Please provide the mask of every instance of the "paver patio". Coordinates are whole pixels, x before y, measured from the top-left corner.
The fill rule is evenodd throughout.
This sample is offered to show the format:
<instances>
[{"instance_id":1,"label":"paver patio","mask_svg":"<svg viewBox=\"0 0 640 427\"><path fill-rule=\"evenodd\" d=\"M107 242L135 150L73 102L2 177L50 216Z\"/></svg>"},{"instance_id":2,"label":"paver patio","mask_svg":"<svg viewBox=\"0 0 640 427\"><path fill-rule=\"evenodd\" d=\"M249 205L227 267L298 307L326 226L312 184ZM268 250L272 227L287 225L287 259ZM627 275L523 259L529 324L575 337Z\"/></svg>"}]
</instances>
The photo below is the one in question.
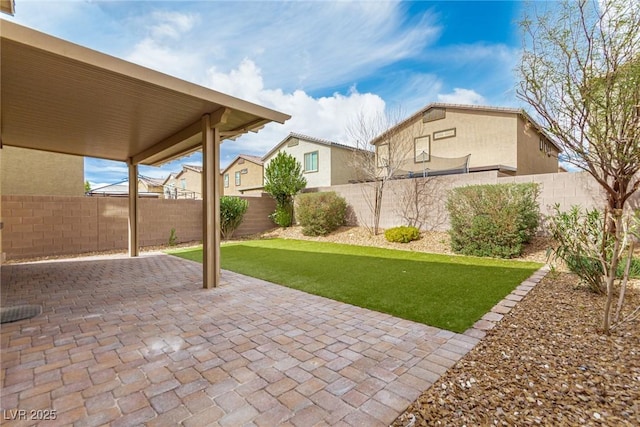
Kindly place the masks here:
<instances>
[{"instance_id":1,"label":"paver patio","mask_svg":"<svg viewBox=\"0 0 640 427\"><path fill-rule=\"evenodd\" d=\"M216 426L305 426L323 425L366 426L388 425L417 397L478 342L477 338L442 330L305 293L224 270L222 287L212 290L201 289L202 265L163 254L150 254L135 258L113 256L8 265L2 267L2 305L42 304L43 314L32 319L1 325L1 406L4 425L35 425L36 420L13 420L17 410L33 411L55 409L56 419L38 425L113 426L155 425Z\"/></svg>"}]
</instances>

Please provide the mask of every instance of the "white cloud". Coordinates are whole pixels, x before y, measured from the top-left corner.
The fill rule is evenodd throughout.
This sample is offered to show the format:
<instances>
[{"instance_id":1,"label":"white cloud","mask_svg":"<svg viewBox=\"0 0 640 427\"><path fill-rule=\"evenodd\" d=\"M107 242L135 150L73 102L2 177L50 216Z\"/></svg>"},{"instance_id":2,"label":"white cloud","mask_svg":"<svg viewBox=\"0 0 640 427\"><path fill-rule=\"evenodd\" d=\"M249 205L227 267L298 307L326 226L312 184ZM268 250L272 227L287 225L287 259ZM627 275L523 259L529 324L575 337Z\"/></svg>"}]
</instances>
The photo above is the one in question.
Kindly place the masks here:
<instances>
[{"instance_id":1,"label":"white cloud","mask_svg":"<svg viewBox=\"0 0 640 427\"><path fill-rule=\"evenodd\" d=\"M251 2L248 8L246 2L196 2L189 5L181 4L180 13L171 10L173 3L158 3L154 9L131 19L131 25L143 26L146 30L145 38L135 45L126 56L131 61L199 83L203 80L202 71L214 65L219 72L228 74L246 57L259 66L269 87L279 87L289 91L300 89L307 90L329 86L351 84L363 75L373 75L376 71L396 61L416 56L427 45L436 39L440 31L431 14L426 12L409 19L406 11L407 5L394 2Z\"/></svg>"},{"instance_id":2,"label":"white cloud","mask_svg":"<svg viewBox=\"0 0 640 427\"><path fill-rule=\"evenodd\" d=\"M196 50L185 47L183 39L194 27L199 21L199 17L193 14L163 11L157 11L152 13L146 26L147 36L134 45L132 49L126 56L127 60L171 75L189 79L192 75L194 70L202 69L201 60L201 54Z\"/></svg>"},{"instance_id":3,"label":"white cloud","mask_svg":"<svg viewBox=\"0 0 640 427\"><path fill-rule=\"evenodd\" d=\"M252 60L246 59L228 73L222 73L212 67L208 72L208 87L290 114L292 118L283 125L273 124L267 126L257 134L248 134L235 141L225 142L222 146L224 160L230 162L238 151L246 154L263 155L279 142L291 131L343 143L349 143L346 130L351 120L360 113L373 116L384 112L385 102L377 95L369 93L361 93L353 86L346 94L336 93L330 96L314 97L302 90L286 92L281 89L265 89L261 71Z\"/></svg>"},{"instance_id":4,"label":"white cloud","mask_svg":"<svg viewBox=\"0 0 640 427\"><path fill-rule=\"evenodd\" d=\"M453 93L445 94L438 94L437 98L439 102L449 103L454 104L466 104L479 105L486 104L486 101L484 97L473 90L461 88L454 88Z\"/></svg>"},{"instance_id":5,"label":"white cloud","mask_svg":"<svg viewBox=\"0 0 640 427\"><path fill-rule=\"evenodd\" d=\"M156 38L162 38L167 37L171 39L177 39L183 34L191 30L199 20L197 15L193 14L186 14L177 12L165 11L156 11L152 13L153 21L149 28L151 37Z\"/></svg>"}]
</instances>

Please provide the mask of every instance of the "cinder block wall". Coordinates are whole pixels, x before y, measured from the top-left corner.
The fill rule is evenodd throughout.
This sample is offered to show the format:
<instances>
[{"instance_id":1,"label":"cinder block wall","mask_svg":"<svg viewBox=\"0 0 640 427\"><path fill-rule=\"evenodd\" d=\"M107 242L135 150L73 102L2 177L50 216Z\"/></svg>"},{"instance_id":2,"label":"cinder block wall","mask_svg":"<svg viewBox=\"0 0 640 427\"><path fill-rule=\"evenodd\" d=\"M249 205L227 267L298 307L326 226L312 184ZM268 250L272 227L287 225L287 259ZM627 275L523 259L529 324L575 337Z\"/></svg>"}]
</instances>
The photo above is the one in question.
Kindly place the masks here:
<instances>
[{"instance_id":1,"label":"cinder block wall","mask_svg":"<svg viewBox=\"0 0 640 427\"><path fill-rule=\"evenodd\" d=\"M553 206L557 203L565 210L576 204L588 209L604 206L605 195L593 178L585 172L544 174L510 177L500 177L496 171L427 178L428 204L426 211L428 220L425 229L442 231L449 230L449 220L446 208L447 194L452 188L469 185L492 184L515 182L539 182L541 192L539 198L541 212L544 216L552 213ZM353 224L372 224L371 205L373 198L373 192L371 187L364 184L349 184L315 189L317 191L335 191L345 198L355 214ZM380 227L384 229L401 225L405 223L400 213L404 188L414 181L424 182L424 178L416 178L412 180L396 180L388 182L384 191ZM640 199L639 195L632 200L635 205Z\"/></svg>"},{"instance_id":2,"label":"cinder block wall","mask_svg":"<svg viewBox=\"0 0 640 427\"><path fill-rule=\"evenodd\" d=\"M276 204L274 199L264 194L262 197L240 196L240 198L248 201L248 209L245 215L242 223L234 233L234 237L246 236L259 233L275 227L277 226L268 216L275 211Z\"/></svg>"},{"instance_id":3,"label":"cinder block wall","mask_svg":"<svg viewBox=\"0 0 640 427\"><path fill-rule=\"evenodd\" d=\"M2 248L8 259L74 254L127 248L128 228L127 224L128 202L125 198L76 197L66 196L1 196L1 209L4 226L2 233ZM563 210L575 205L591 208L604 206L605 196L597 183L586 173L563 173L508 177L500 177L495 171L469 174L428 178L427 219L424 229L445 231L449 229L449 220L446 205L448 190L458 186L515 182L535 182L540 184L541 192L539 199L542 215L550 214L554 204L559 203ZM202 241L202 200L140 199L140 242L142 246L168 244L171 229L174 228L178 242ZM242 224L235 233L236 237L259 233L276 226L268 217L275 209L275 201L266 195L261 197L241 196L250 202ZM318 188L310 191L335 191L345 197L353 212L352 225L371 224L370 202L364 194L371 194L371 188L361 184L347 184L338 186ZM382 229L405 224L399 211L403 204L402 193L407 185L412 185L415 180L397 180L388 182L384 195L380 225ZM640 194L630 201L631 206L638 206ZM420 183L424 178L415 178Z\"/></svg>"},{"instance_id":4,"label":"cinder block wall","mask_svg":"<svg viewBox=\"0 0 640 427\"><path fill-rule=\"evenodd\" d=\"M57 196L3 196L1 200L1 212L4 225L2 232L2 247L7 259L13 259L126 249L128 244L128 202L127 198ZM171 229L175 227L175 234L178 242L202 241L202 200L139 199L139 233L141 247L168 244ZM270 197L242 197L249 200L249 208L244 222L236 232L236 236L259 233L275 226L268 216L275 208L275 203Z\"/></svg>"}]
</instances>

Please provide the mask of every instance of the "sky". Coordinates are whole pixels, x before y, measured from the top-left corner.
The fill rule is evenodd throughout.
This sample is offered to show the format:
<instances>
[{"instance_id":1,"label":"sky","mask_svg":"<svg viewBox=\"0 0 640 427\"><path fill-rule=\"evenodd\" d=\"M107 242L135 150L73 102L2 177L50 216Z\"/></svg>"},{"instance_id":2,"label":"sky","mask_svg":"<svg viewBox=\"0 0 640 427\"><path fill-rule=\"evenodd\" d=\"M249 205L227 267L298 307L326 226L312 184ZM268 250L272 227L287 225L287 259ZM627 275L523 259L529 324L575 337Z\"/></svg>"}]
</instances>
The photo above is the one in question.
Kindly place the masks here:
<instances>
[{"instance_id":1,"label":"sky","mask_svg":"<svg viewBox=\"0 0 640 427\"><path fill-rule=\"evenodd\" d=\"M221 145L221 168L225 167L239 154L262 156L292 132L349 144L348 128L358 115L397 114L407 117L432 102L485 105L507 107L525 107L514 95L517 78L514 70L519 60L521 41L518 25L523 3L512 1L430 1L408 2L366 1L97 1L46 1L16 0L16 16L3 18L116 57L292 115L285 124L269 124L257 134L251 133ZM85 177L94 187L127 180L127 166L123 163L85 158ZM181 170L181 164L202 164L200 152L157 168L140 166L140 175L159 178Z\"/></svg>"}]
</instances>

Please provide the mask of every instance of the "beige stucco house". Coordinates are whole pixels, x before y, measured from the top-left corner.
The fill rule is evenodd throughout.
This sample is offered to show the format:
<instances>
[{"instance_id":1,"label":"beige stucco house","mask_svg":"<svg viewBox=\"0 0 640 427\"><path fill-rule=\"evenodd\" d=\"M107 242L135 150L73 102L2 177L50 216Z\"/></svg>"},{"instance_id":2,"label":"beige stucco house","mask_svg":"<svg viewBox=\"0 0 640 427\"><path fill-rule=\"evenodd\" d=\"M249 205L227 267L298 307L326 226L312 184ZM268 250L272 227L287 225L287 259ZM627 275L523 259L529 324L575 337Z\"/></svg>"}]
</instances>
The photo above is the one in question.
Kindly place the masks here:
<instances>
[{"instance_id":1,"label":"beige stucco house","mask_svg":"<svg viewBox=\"0 0 640 427\"><path fill-rule=\"evenodd\" d=\"M523 175L559 172L558 155L561 150L541 129L537 123L525 112L521 109L434 103L425 107L372 141L376 148L376 160L381 167L391 159L401 163L396 175L413 176L424 174L438 174L497 170L500 175ZM401 150L388 149L390 144L401 145Z\"/></svg>"},{"instance_id":2,"label":"beige stucco house","mask_svg":"<svg viewBox=\"0 0 640 427\"><path fill-rule=\"evenodd\" d=\"M45 195L78 196L84 195L84 157L78 156L47 152L8 146L4 146L0 151L0 195Z\"/></svg>"},{"instance_id":3,"label":"beige stucco house","mask_svg":"<svg viewBox=\"0 0 640 427\"><path fill-rule=\"evenodd\" d=\"M224 195L244 195L261 194L264 186L263 177L263 163L260 157L243 154L239 154L222 172L223 190Z\"/></svg>"},{"instance_id":4,"label":"beige stucco house","mask_svg":"<svg viewBox=\"0 0 640 427\"><path fill-rule=\"evenodd\" d=\"M334 185L345 184L358 179L356 172L352 166L354 149L355 148L341 144L296 133L291 133L262 158L265 169L271 160L281 151L288 153L298 160L302 166L303 172L307 182L307 188L324 187Z\"/></svg>"},{"instance_id":5,"label":"beige stucco house","mask_svg":"<svg viewBox=\"0 0 640 427\"><path fill-rule=\"evenodd\" d=\"M170 174L163 183L164 193L164 198L171 199L202 199L202 166L184 164L181 171L176 174Z\"/></svg>"}]
</instances>

